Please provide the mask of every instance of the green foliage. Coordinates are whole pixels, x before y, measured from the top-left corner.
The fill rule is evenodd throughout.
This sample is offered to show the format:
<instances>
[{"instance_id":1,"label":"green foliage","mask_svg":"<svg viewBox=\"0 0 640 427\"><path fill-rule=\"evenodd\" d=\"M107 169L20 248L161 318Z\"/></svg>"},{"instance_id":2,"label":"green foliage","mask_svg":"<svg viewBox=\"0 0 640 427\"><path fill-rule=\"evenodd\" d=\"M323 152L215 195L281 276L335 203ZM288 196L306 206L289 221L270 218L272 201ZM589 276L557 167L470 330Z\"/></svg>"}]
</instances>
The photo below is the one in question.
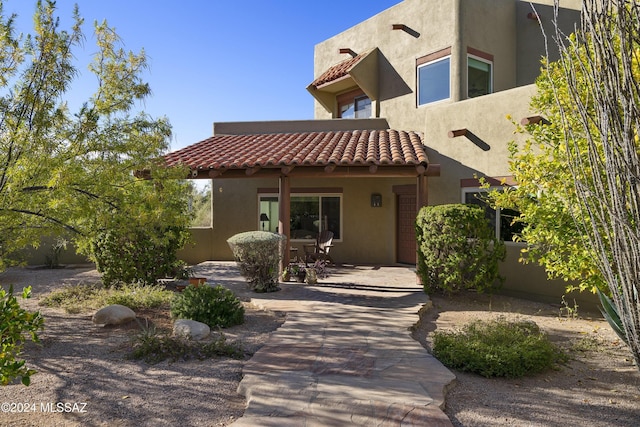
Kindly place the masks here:
<instances>
[{"instance_id":1,"label":"green foliage","mask_svg":"<svg viewBox=\"0 0 640 427\"><path fill-rule=\"evenodd\" d=\"M435 332L433 336L433 350L434 356L449 368L476 373L485 377L501 377L514 378L543 371L553 367L557 363L561 363L567 360L567 356L549 341L547 337L534 322L526 321L520 321L510 322L503 318L490 321L475 321L463 326L462 330L455 332Z\"/></svg>"},{"instance_id":2,"label":"green foliage","mask_svg":"<svg viewBox=\"0 0 640 427\"><path fill-rule=\"evenodd\" d=\"M171 304L171 314L173 318L194 320L206 324L212 328L221 327L223 328L244 323L244 307L239 299L229 290L219 285L212 287L205 284L196 287L192 285L187 286L183 292L175 297Z\"/></svg>"},{"instance_id":3,"label":"green foliage","mask_svg":"<svg viewBox=\"0 0 640 427\"><path fill-rule=\"evenodd\" d=\"M176 294L160 285L125 284L117 289L103 289L104 297L104 302L99 306L118 304L129 307L133 310L149 308L154 308L169 304L173 299Z\"/></svg>"},{"instance_id":4,"label":"green foliage","mask_svg":"<svg viewBox=\"0 0 640 427\"><path fill-rule=\"evenodd\" d=\"M271 292L279 290L278 283L279 268L286 237L280 234L263 231L253 231L236 234L227 240L237 262L241 273L246 279L252 289L257 292Z\"/></svg>"},{"instance_id":5,"label":"green foliage","mask_svg":"<svg viewBox=\"0 0 640 427\"><path fill-rule=\"evenodd\" d=\"M91 245L92 253L91 258L95 261L97 270L102 274L102 281L107 286L123 283L139 283L147 285L156 283L158 279L166 277L173 277L182 269L182 263L177 257L177 251L182 248L188 237L188 231L184 228L167 226L163 228L159 227L146 227L141 225L132 230L111 228L98 235Z\"/></svg>"},{"instance_id":6,"label":"green foliage","mask_svg":"<svg viewBox=\"0 0 640 427\"><path fill-rule=\"evenodd\" d=\"M598 289L608 292L603 276L594 260L595 255L590 245L586 243L585 236L593 232L588 216L583 213L575 188L576 181L588 186L599 180L606 180L607 170L575 169L569 168L569 158L581 159L586 166L588 156L600 156L602 143L594 121L590 120L589 136L582 125L582 118L576 111L575 102L570 92L583 100L585 117L595 117L595 106L589 94L592 85L585 74L578 72L574 75L574 87L570 88L565 75L565 67L559 62L542 61L543 71L536 81L538 91L531 101L531 109L546 118L545 125L532 124L525 126L515 123L516 132L527 139L522 143L510 142L510 170L519 185L504 192L491 192L492 206L514 209L522 214L517 220L523 224L521 239L527 242L527 248L522 251L522 262L536 262L545 268L550 278L562 278L568 282L567 291L577 289L594 292ZM566 58L570 61L585 61L587 52L583 49ZM565 135L570 135L573 143L568 147L565 143ZM598 148L595 153L589 147L589 141L593 141ZM576 37L572 35L569 42L575 43Z\"/></svg>"},{"instance_id":7,"label":"green foliage","mask_svg":"<svg viewBox=\"0 0 640 427\"><path fill-rule=\"evenodd\" d=\"M86 284L64 286L49 293L40 301L40 305L61 308L70 313L77 313L101 308L107 305L116 304L127 306L133 310L145 308L154 308L169 304L174 296L174 292L170 291L159 285L150 285L131 284L123 285L117 288L107 288Z\"/></svg>"},{"instance_id":8,"label":"green foliage","mask_svg":"<svg viewBox=\"0 0 640 427\"><path fill-rule=\"evenodd\" d=\"M224 334L211 341L201 342L194 342L181 337L176 337L160 334L152 326L151 328L143 327L142 332L135 337L130 355L131 358L143 361L150 364L155 364L168 359L171 363L181 360L197 359L202 360L213 357L220 356L228 357L239 359L244 358L244 352L241 346L235 343L228 343Z\"/></svg>"},{"instance_id":9,"label":"green foliage","mask_svg":"<svg viewBox=\"0 0 640 427\"><path fill-rule=\"evenodd\" d=\"M499 275L498 267L500 261L504 260L506 253L504 243L497 239L494 231L488 223L483 210L475 205L454 204L423 207L418 214L416 222L416 230L418 249L418 259L417 272L421 278L426 293L430 294L435 291L454 292L464 289L475 289L481 291L492 291L501 285L503 279Z\"/></svg>"},{"instance_id":10,"label":"green foliage","mask_svg":"<svg viewBox=\"0 0 640 427\"><path fill-rule=\"evenodd\" d=\"M27 387L30 383L30 376L36 372L27 367L24 360L20 360L24 342L29 338L35 342L39 342L37 333L43 326L44 321L39 312L29 312L21 308L18 301L13 293L13 286L10 286L8 292L0 288L0 336L1 340L0 359L0 384L7 385L15 379L20 378L22 383ZM23 289L22 298L26 299L30 297L31 287Z\"/></svg>"},{"instance_id":11,"label":"green foliage","mask_svg":"<svg viewBox=\"0 0 640 427\"><path fill-rule=\"evenodd\" d=\"M152 91L142 77L148 67L144 51L134 53L123 50L118 35L105 23L95 24L95 56L88 68L95 77L96 89L79 108L72 110L66 101L77 76L76 62L85 39L81 29L83 21L76 9L71 29L61 30L54 0L37 2L33 34L16 37L13 18L0 13L0 163L0 269L17 261L17 254L27 246L37 246L44 235L69 235L74 245L89 254L93 237L122 224L161 226L189 224L190 219L187 215L187 193L173 177L185 176L184 171L169 171L153 162L167 150L172 128L166 118L153 119L139 108ZM132 171L149 170L152 181L137 179Z\"/></svg>"},{"instance_id":12,"label":"green foliage","mask_svg":"<svg viewBox=\"0 0 640 427\"><path fill-rule=\"evenodd\" d=\"M593 254L584 242L582 232L573 217L578 213L578 202L570 172L566 165L566 153L562 146L560 120L545 108L543 115L553 122L544 126L530 125L525 128L515 124L519 133L528 133L531 139L520 145L515 142L510 143L510 169L519 185L503 191L491 191L489 197L494 208L504 208L517 210L521 215L514 220L522 224L522 230L519 239L528 243L521 253L521 262L535 262L544 267L550 279L561 278L568 282L567 293L576 288L584 290L606 289L602 276L593 260ZM541 89L538 96L533 98L532 105L542 108L543 96L549 97L549 88ZM546 78L541 76L537 81L540 86Z\"/></svg>"},{"instance_id":13,"label":"green foliage","mask_svg":"<svg viewBox=\"0 0 640 427\"><path fill-rule=\"evenodd\" d=\"M621 340L628 344L628 341L621 318L615 305L611 298L598 289L597 292L601 305L600 310L603 316L611 327Z\"/></svg>"},{"instance_id":14,"label":"green foliage","mask_svg":"<svg viewBox=\"0 0 640 427\"><path fill-rule=\"evenodd\" d=\"M50 292L40 300L39 305L43 306L63 308L67 313L77 313L91 309L99 308L97 301L102 300L102 289L96 285L82 284L76 285L68 285Z\"/></svg>"}]
</instances>

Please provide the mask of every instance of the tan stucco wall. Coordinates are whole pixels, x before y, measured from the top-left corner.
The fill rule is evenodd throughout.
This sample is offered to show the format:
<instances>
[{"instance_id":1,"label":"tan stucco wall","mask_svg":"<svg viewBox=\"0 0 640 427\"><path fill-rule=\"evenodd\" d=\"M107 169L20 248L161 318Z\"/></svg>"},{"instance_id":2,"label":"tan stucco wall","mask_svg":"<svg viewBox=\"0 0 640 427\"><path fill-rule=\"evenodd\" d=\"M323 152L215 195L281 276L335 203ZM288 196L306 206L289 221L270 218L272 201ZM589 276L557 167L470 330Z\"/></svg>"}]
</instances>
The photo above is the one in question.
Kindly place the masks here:
<instances>
[{"instance_id":1,"label":"tan stucco wall","mask_svg":"<svg viewBox=\"0 0 640 427\"><path fill-rule=\"evenodd\" d=\"M53 246L56 241L56 238L49 236L44 236L39 243L39 246L35 248L32 247L24 249L19 256L29 265L44 265L48 262L46 257L51 257L53 254ZM90 262L85 256L77 254L76 251L75 245L69 242L64 250L59 253L58 262L60 265L81 264L85 264Z\"/></svg>"},{"instance_id":2,"label":"tan stucco wall","mask_svg":"<svg viewBox=\"0 0 640 427\"><path fill-rule=\"evenodd\" d=\"M214 237L214 231L212 227L199 227L190 229L191 235L191 241L181 250L177 254L178 258L186 262L187 264L192 265L202 262L215 259L212 244Z\"/></svg>"},{"instance_id":3,"label":"tan stucco wall","mask_svg":"<svg viewBox=\"0 0 640 427\"><path fill-rule=\"evenodd\" d=\"M379 97L373 110L381 117L386 118L392 128L406 130L419 130L416 124L423 115L419 111L430 106L416 108L416 59L451 46L451 99L442 103L455 102L467 98L467 48L477 49L493 56L493 84L495 92L533 83L540 71L540 59L547 51L538 21L526 18L531 7L529 2L517 0L404 0L404 1L315 46L314 57L314 72L316 77L332 66L350 57L339 53L339 48L349 48L358 54L377 47L380 53L379 64ZM550 42L548 53L553 58L557 58L557 49L553 46L551 37L553 12L551 0L543 0L534 3ZM569 34L579 16L580 0L566 0L561 2L562 9L558 19L563 31ZM314 113L316 119L330 119L333 115L316 101ZM393 23L406 25L412 30L419 33L419 37L391 28Z\"/></svg>"},{"instance_id":4,"label":"tan stucco wall","mask_svg":"<svg viewBox=\"0 0 640 427\"><path fill-rule=\"evenodd\" d=\"M424 134L423 138L430 161L441 165L441 176L430 180L430 204L458 203L461 199L460 179L474 178L476 176L486 176L493 177L510 175L508 164L508 142L522 137L514 134L515 126L512 121L519 121L523 118L531 115L527 102L523 102L531 97L535 92L535 85L527 86L454 103L434 105L422 111L424 123L421 129ZM448 131L465 128L474 135L449 138ZM511 121L506 116L511 115Z\"/></svg>"},{"instance_id":5,"label":"tan stucco wall","mask_svg":"<svg viewBox=\"0 0 640 427\"><path fill-rule=\"evenodd\" d=\"M527 1L517 1L516 25L517 29L517 52L518 52L516 68L517 86L533 83L540 72L540 61L542 57L548 55L551 60L558 60L558 48L554 44L555 30L553 26L554 17L553 0L538 0L533 6ZM581 0L561 0L559 5L563 8L558 17L558 23L561 30L566 34L572 34L574 27L574 23L579 22ZM541 21L528 18L528 13L537 13ZM545 48L545 38L540 36L543 30L546 35L549 49Z\"/></svg>"},{"instance_id":6,"label":"tan stucco wall","mask_svg":"<svg viewBox=\"0 0 640 427\"><path fill-rule=\"evenodd\" d=\"M291 179L292 190L308 188L342 188L342 236L340 240L335 241L330 253L337 262L390 264L395 262L396 256L395 228L396 218L396 200L392 190L394 185L416 184L416 179L362 178L326 178L322 179ZM237 233L260 229L258 206L258 188L278 188L277 179L218 179L213 181L213 202L214 206L213 229L195 229L194 239L197 243L189 252L190 260L202 261L204 256L217 260L233 260L232 254L226 243L227 239ZM379 193L383 196L382 207L374 208L370 206L371 193ZM299 254L303 253L302 245L306 242L294 241L290 245L299 248Z\"/></svg>"}]
</instances>

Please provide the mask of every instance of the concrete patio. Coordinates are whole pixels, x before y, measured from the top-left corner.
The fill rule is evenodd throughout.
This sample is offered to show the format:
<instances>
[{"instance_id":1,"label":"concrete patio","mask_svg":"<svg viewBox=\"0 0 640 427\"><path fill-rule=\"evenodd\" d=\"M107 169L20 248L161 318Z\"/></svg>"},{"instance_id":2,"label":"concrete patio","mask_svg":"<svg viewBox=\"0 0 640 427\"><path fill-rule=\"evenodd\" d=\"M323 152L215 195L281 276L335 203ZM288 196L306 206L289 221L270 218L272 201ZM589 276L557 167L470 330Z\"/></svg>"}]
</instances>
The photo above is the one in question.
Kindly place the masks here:
<instances>
[{"instance_id":1,"label":"concrete patio","mask_svg":"<svg viewBox=\"0 0 640 427\"><path fill-rule=\"evenodd\" d=\"M195 267L195 274L209 278L209 282L230 288L241 298L265 309L286 313L286 321L244 367L243 378L238 391L246 396L248 405L243 417L234 423L233 427L256 426L422 426L452 426L442 410L446 388L456 377L411 337L409 328L418 321L418 310L430 301L416 282L414 270L406 266L343 266L329 269L329 276L313 286L290 282L281 284L281 291L259 295L249 290L234 262L205 262Z\"/></svg>"}]
</instances>

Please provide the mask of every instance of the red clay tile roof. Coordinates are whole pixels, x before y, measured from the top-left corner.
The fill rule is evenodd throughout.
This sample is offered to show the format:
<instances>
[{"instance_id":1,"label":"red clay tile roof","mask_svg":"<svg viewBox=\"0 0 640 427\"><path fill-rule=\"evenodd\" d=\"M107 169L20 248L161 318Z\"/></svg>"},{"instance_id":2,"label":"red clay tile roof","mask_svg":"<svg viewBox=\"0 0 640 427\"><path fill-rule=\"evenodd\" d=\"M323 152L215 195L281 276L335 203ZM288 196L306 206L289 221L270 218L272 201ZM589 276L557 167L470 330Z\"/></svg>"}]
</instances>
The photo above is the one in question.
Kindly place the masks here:
<instances>
[{"instance_id":1,"label":"red clay tile roof","mask_svg":"<svg viewBox=\"0 0 640 427\"><path fill-rule=\"evenodd\" d=\"M342 77L346 76L353 66L357 64L360 60L366 56L370 52L365 52L356 56L341 62L331 67L310 84L316 88L332 81L337 80Z\"/></svg>"},{"instance_id":2,"label":"red clay tile roof","mask_svg":"<svg viewBox=\"0 0 640 427\"><path fill-rule=\"evenodd\" d=\"M427 165L428 161L420 135L416 133L392 130L356 130L344 131L235 135L217 135L166 155L165 159L168 165L186 164L191 170L216 170L278 167L289 166L325 166L331 164L339 166L394 165Z\"/></svg>"}]
</instances>

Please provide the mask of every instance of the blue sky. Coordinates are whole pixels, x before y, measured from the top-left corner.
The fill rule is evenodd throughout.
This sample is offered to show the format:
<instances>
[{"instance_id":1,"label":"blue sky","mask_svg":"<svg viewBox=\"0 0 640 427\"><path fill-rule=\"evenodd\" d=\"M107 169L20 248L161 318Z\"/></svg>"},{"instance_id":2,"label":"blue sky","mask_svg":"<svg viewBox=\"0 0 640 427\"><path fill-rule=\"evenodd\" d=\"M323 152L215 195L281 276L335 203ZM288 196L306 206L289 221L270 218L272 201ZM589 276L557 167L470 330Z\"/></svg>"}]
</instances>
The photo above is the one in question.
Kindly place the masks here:
<instances>
[{"instance_id":1,"label":"blue sky","mask_svg":"<svg viewBox=\"0 0 640 427\"><path fill-rule=\"evenodd\" d=\"M145 77L154 92L142 108L151 115L168 117L173 127L172 151L211 136L213 122L266 120L313 119L313 99L305 88L313 79L313 52L316 44L400 2L400 0L327 0L320 2L284 0L181 0L57 0L57 6L62 28L69 28L74 4L78 4L81 16L85 19L84 32L87 39L82 50L77 53L78 67L82 75L74 86L74 95L87 99L95 87L86 68L91 54L95 53L95 40L93 36L93 22L106 19L123 40L125 49L137 52L144 47L151 68ZM4 13L18 13L17 28L18 32L30 32L36 0L4 0Z\"/></svg>"}]
</instances>

